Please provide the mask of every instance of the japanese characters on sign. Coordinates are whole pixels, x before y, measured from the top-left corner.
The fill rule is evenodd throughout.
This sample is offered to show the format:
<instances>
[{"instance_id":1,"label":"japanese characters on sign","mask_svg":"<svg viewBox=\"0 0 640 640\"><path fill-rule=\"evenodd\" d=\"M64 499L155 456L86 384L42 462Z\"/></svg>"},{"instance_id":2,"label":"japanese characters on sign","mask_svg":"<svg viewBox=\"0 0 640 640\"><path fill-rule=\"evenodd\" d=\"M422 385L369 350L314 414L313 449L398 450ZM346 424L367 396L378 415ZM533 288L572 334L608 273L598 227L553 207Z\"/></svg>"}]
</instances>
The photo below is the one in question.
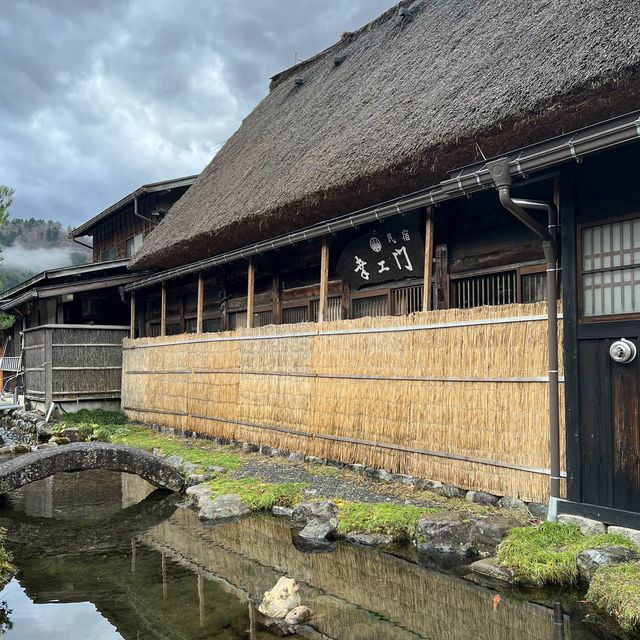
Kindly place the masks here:
<instances>
[{"instance_id":1,"label":"japanese characters on sign","mask_svg":"<svg viewBox=\"0 0 640 640\"><path fill-rule=\"evenodd\" d=\"M424 276L424 243L419 231L417 216L405 216L391 221L355 239L344 248L337 266L338 272L355 290L367 285Z\"/></svg>"}]
</instances>

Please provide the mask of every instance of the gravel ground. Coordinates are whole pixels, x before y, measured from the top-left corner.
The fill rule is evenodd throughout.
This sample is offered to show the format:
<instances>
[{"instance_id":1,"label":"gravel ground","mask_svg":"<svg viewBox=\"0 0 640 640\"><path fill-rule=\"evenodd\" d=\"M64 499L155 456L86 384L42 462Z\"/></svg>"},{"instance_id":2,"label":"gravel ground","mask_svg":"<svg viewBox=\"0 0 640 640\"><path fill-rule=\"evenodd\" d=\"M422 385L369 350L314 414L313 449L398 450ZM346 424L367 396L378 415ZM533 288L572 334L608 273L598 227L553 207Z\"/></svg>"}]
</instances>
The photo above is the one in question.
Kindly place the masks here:
<instances>
[{"instance_id":1,"label":"gravel ground","mask_svg":"<svg viewBox=\"0 0 640 640\"><path fill-rule=\"evenodd\" d=\"M269 482L279 483L286 482L304 482L310 484L306 492L310 498L315 497L337 498L352 501L379 503L388 502L428 507L444 503L446 499L435 500L426 492L396 483L387 483L364 477L352 471L329 466L294 462L280 458L255 458L251 457L231 475L235 478L254 477Z\"/></svg>"}]
</instances>

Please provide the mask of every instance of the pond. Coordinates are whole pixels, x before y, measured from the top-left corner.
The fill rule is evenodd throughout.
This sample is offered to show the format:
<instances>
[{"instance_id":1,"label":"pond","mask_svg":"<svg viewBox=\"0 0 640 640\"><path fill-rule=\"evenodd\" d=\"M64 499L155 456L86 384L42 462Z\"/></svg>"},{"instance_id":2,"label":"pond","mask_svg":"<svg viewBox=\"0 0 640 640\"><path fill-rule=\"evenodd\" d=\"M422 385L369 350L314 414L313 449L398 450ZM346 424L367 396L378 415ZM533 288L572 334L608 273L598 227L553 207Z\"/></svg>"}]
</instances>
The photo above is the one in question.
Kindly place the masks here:
<instances>
[{"instance_id":1,"label":"pond","mask_svg":"<svg viewBox=\"0 0 640 640\"><path fill-rule=\"evenodd\" d=\"M151 640L269 640L283 635L281 628L267 625L255 606L283 574L298 580L302 601L314 611L313 619L286 637L320 640L540 640L592 640L596 638L581 622L582 612L565 615L563 625L554 624L551 600L563 597L566 604L576 600L575 594L497 592L459 577L465 570L447 571L427 567L397 555L340 543L319 553L294 543L287 520L264 516L210 526L199 522L193 510L179 505L181 496L160 492L135 476L99 471L55 475L11 493L0 510L0 526L7 528L7 546L14 555L19 574L0 593L2 636L14 640Z\"/></svg>"}]
</instances>

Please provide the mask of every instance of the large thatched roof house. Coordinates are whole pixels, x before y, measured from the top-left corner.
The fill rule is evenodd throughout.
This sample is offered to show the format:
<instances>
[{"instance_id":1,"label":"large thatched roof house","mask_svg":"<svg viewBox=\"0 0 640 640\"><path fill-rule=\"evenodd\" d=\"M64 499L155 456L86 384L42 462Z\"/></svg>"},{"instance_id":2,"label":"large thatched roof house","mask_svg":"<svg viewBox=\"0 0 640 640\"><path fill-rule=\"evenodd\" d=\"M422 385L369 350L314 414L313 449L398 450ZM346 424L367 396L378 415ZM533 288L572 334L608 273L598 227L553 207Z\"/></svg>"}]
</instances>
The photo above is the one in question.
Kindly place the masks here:
<instances>
[{"instance_id":1,"label":"large thatched roof house","mask_svg":"<svg viewBox=\"0 0 640 640\"><path fill-rule=\"evenodd\" d=\"M640 15L634 2L593 0L566 2L505 3L497 0L418 0L405 1L354 33L346 34L333 46L273 78L269 92L203 172L193 187L160 225L135 259L134 267L170 267L362 208L436 183L457 167L500 154L637 108L640 71Z\"/></svg>"},{"instance_id":2,"label":"large thatched roof house","mask_svg":"<svg viewBox=\"0 0 640 640\"><path fill-rule=\"evenodd\" d=\"M134 418L216 436L433 479L453 485L550 503L552 511L581 512L615 523L640 525L640 372L636 356L640 333L640 193L636 187L640 152L640 17L634 2L601 1L507 3L494 1L407 0L316 56L276 75L266 96L146 240L132 268L155 270L123 288L132 296L133 337L124 347L123 407Z\"/></svg>"}]
</instances>

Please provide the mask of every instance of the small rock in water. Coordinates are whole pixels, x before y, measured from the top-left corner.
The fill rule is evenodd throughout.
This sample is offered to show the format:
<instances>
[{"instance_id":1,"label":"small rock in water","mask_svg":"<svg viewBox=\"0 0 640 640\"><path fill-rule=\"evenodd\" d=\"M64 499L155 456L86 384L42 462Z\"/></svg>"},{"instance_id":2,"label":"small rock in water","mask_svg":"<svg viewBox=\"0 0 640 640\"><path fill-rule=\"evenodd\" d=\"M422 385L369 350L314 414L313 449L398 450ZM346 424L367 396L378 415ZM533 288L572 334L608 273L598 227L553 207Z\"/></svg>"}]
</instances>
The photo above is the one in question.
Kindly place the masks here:
<instances>
[{"instance_id":1,"label":"small rock in water","mask_svg":"<svg viewBox=\"0 0 640 640\"><path fill-rule=\"evenodd\" d=\"M300 606L301 602L299 591L299 586L294 579L283 576L278 581L274 587L270 590L265 592L263 600L258 609L263 615L273 618L285 618L289 612Z\"/></svg>"},{"instance_id":2,"label":"small rock in water","mask_svg":"<svg viewBox=\"0 0 640 640\"><path fill-rule=\"evenodd\" d=\"M393 537L388 535L380 534L367 534L355 532L348 532L345 537L347 541L358 544L368 546L388 546L393 544Z\"/></svg>"},{"instance_id":3,"label":"small rock in water","mask_svg":"<svg viewBox=\"0 0 640 640\"><path fill-rule=\"evenodd\" d=\"M251 513L251 509L241 501L241 497L237 494L220 495L214 500L204 501L199 503L200 509L198 513L198 517L203 520L219 520L242 517Z\"/></svg>"},{"instance_id":4,"label":"small rock in water","mask_svg":"<svg viewBox=\"0 0 640 640\"><path fill-rule=\"evenodd\" d=\"M312 617L312 611L307 607L303 605L299 605L287 613L285 617L285 622L290 625L299 624L308 620Z\"/></svg>"},{"instance_id":5,"label":"small rock in water","mask_svg":"<svg viewBox=\"0 0 640 640\"><path fill-rule=\"evenodd\" d=\"M292 515L294 524L301 525L305 525L300 534L300 536L309 540L323 540L335 533L338 525L338 509L334 502L326 500L325 501L309 502L302 502L295 508Z\"/></svg>"},{"instance_id":6,"label":"small rock in water","mask_svg":"<svg viewBox=\"0 0 640 640\"><path fill-rule=\"evenodd\" d=\"M52 443L58 445L65 445L70 443L70 439L66 437L58 436L52 436L54 437L50 438L49 443Z\"/></svg>"},{"instance_id":7,"label":"small rock in water","mask_svg":"<svg viewBox=\"0 0 640 640\"><path fill-rule=\"evenodd\" d=\"M59 446L57 442L54 442L50 441L50 442L37 445L36 450L48 449L52 448L56 448Z\"/></svg>"}]
</instances>

